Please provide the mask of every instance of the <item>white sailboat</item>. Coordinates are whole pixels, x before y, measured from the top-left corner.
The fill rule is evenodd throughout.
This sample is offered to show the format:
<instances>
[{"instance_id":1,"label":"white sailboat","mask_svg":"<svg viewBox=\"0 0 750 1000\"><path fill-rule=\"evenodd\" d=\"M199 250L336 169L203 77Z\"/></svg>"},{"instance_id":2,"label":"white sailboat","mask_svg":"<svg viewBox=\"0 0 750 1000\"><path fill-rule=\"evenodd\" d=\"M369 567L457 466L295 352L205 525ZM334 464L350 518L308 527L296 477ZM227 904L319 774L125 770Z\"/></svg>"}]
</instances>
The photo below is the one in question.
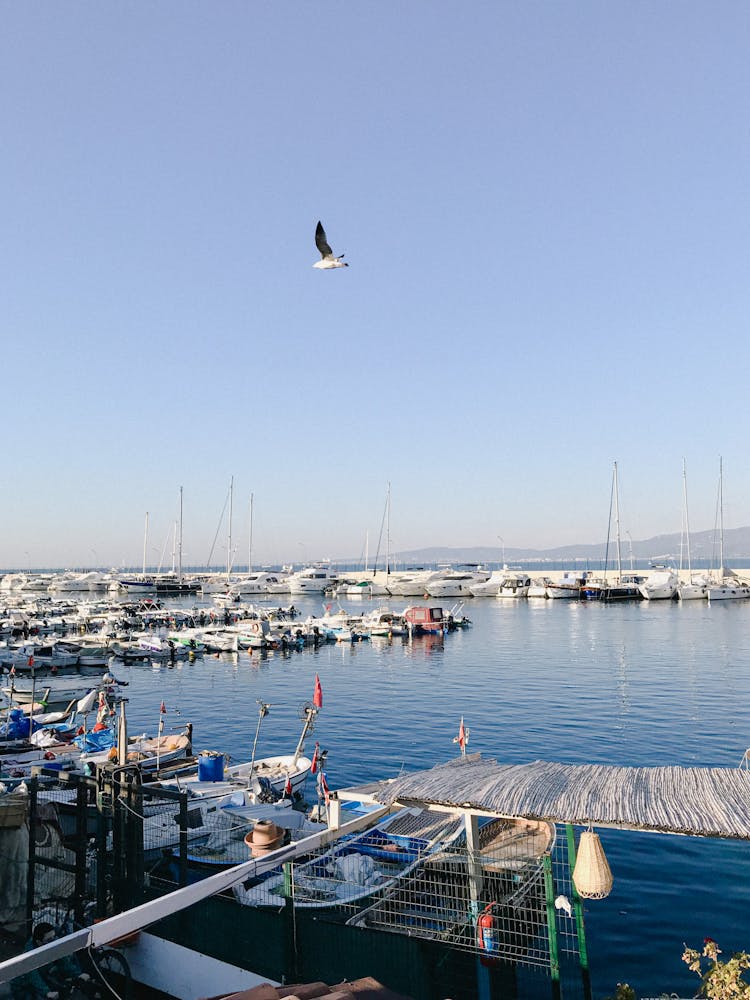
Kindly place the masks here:
<instances>
[{"instance_id":1,"label":"white sailboat","mask_svg":"<svg viewBox=\"0 0 750 1000\"><path fill-rule=\"evenodd\" d=\"M689 514L687 493L685 459L683 459L683 511L686 546L688 581L679 583L677 590L677 598L682 601L687 600L706 599L708 592L708 581L705 575L694 576L692 572L690 542Z\"/></svg>"},{"instance_id":2,"label":"white sailboat","mask_svg":"<svg viewBox=\"0 0 750 1000\"><path fill-rule=\"evenodd\" d=\"M707 593L709 601L725 600L750 599L750 586L739 580L733 572L724 567L723 484L723 461L720 456L719 489L720 556L718 579L708 586Z\"/></svg>"},{"instance_id":3,"label":"white sailboat","mask_svg":"<svg viewBox=\"0 0 750 1000\"><path fill-rule=\"evenodd\" d=\"M607 544L603 577L597 580L590 579L586 581L583 593L586 597L607 601L638 598L642 596L638 588L643 579L634 573L623 574L622 566L620 522L618 474L618 464L615 460L613 467L612 485L610 503L610 515L608 525ZM613 509L615 517L615 534L617 565L617 573L614 581L608 580L607 571L612 515Z\"/></svg>"}]
</instances>

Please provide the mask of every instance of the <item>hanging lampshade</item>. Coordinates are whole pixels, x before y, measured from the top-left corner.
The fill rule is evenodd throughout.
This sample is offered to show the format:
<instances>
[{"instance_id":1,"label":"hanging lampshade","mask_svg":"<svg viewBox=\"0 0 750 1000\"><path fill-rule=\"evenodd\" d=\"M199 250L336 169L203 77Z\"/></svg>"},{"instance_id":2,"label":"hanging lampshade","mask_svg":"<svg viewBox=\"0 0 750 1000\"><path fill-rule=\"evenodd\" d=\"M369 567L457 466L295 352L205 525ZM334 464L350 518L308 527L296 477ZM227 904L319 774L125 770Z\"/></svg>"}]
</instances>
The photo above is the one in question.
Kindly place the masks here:
<instances>
[{"instance_id":1,"label":"hanging lampshade","mask_svg":"<svg viewBox=\"0 0 750 1000\"><path fill-rule=\"evenodd\" d=\"M573 881L580 896L584 898L601 899L609 895L613 885L613 877L598 834L590 830L581 834L578 849L577 857L573 873Z\"/></svg>"}]
</instances>

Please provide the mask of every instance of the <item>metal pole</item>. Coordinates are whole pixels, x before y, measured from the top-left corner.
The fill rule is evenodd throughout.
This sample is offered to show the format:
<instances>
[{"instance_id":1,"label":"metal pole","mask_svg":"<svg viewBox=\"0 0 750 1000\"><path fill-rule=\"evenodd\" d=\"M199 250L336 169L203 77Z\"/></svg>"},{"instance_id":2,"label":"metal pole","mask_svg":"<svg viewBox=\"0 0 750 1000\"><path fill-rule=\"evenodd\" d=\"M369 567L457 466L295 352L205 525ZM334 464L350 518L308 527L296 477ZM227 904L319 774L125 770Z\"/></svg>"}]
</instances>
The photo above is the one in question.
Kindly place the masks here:
<instances>
[{"instance_id":1,"label":"metal pole","mask_svg":"<svg viewBox=\"0 0 750 1000\"><path fill-rule=\"evenodd\" d=\"M551 856L546 852L543 858L543 868L547 917L547 923L550 958L550 972L553 983L553 989L559 994L560 980L560 975L558 945L556 925L556 916L554 902L555 897L552 870Z\"/></svg>"},{"instance_id":2,"label":"metal pole","mask_svg":"<svg viewBox=\"0 0 750 1000\"><path fill-rule=\"evenodd\" d=\"M86 884L86 866L88 827L87 818L89 777L80 777L76 784L76 803L75 884L74 916L78 927L83 925L83 906Z\"/></svg>"},{"instance_id":3,"label":"metal pole","mask_svg":"<svg viewBox=\"0 0 750 1000\"><path fill-rule=\"evenodd\" d=\"M318 709L314 707L306 709L305 721L301 735L293 757L293 766L296 766L298 760L303 750L305 740L313 724L317 714Z\"/></svg>"},{"instance_id":4,"label":"metal pole","mask_svg":"<svg viewBox=\"0 0 750 1000\"><path fill-rule=\"evenodd\" d=\"M577 855L574 829L572 824L566 823L566 831L568 858L568 862L571 874L571 893L579 945L579 955L581 968L587 972L589 968L585 935L583 908L583 904L572 877Z\"/></svg>"},{"instance_id":5,"label":"metal pole","mask_svg":"<svg viewBox=\"0 0 750 1000\"><path fill-rule=\"evenodd\" d=\"M179 804L179 884L181 888L187 885L188 871L188 857L187 853L188 843L188 821L187 792L181 792Z\"/></svg>"},{"instance_id":6,"label":"metal pole","mask_svg":"<svg viewBox=\"0 0 750 1000\"><path fill-rule=\"evenodd\" d=\"M31 937L34 912L36 849L36 829L38 777L31 777L27 782L29 793L28 835L29 839L28 846L27 888L26 905L27 937Z\"/></svg>"}]
</instances>

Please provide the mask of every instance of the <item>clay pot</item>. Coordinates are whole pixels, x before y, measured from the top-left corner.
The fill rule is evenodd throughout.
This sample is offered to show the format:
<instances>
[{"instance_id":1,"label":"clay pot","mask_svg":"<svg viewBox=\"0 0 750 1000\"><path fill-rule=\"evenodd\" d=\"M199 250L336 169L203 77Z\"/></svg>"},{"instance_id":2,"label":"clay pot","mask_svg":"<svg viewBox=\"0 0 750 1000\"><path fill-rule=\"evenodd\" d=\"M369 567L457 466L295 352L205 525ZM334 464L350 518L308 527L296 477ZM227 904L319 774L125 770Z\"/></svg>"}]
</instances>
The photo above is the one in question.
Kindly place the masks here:
<instances>
[{"instance_id":1,"label":"clay pot","mask_svg":"<svg viewBox=\"0 0 750 1000\"><path fill-rule=\"evenodd\" d=\"M259 820L251 831L245 836L244 841L250 849L253 857L258 857L275 850L280 846L284 836L284 829L276 826L271 820Z\"/></svg>"}]
</instances>

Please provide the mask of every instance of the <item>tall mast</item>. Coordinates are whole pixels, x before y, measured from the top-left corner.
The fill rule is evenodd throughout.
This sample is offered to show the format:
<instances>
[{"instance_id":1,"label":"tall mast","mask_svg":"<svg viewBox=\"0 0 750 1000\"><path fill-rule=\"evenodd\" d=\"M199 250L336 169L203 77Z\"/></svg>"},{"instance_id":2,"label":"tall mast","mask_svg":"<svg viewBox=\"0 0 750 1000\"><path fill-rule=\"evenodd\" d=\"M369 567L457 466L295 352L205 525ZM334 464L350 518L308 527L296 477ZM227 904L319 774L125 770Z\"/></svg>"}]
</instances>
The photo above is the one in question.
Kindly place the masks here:
<instances>
[{"instance_id":1,"label":"tall mast","mask_svg":"<svg viewBox=\"0 0 750 1000\"><path fill-rule=\"evenodd\" d=\"M618 578L620 581L622 577L621 556L620 521L619 506L618 476L617 473L617 461L614 464L614 477L613 481L614 485L615 514L616 526L616 541L617 551L618 573Z\"/></svg>"},{"instance_id":2,"label":"tall mast","mask_svg":"<svg viewBox=\"0 0 750 1000\"><path fill-rule=\"evenodd\" d=\"M233 475L230 479L229 500L228 542L227 545L227 578L230 574L232 565L232 529L233 507Z\"/></svg>"},{"instance_id":3,"label":"tall mast","mask_svg":"<svg viewBox=\"0 0 750 1000\"><path fill-rule=\"evenodd\" d=\"M183 533L183 487L180 485L180 506L179 529L178 560L178 582L182 583L182 555Z\"/></svg>"},{"instance_id":4,"label":"tall mast","mask_svg":"<svg viewBox=\"0 0 750 1000\"><path fill-rule=\"evenodd\" d=\"M389 480L387 485L386 520L386 576L389 576L390 572L390 523L391 501L391 484Z\"/></svg>"},{"instance_id":5,"label":"tall mast","mask_svg":"<svg viewBox=\"0 0 750 1000\"><path fill-rule=\"evenodd\" d=\"M723 513L723 460L720 455L719 493L719 506L720 528L720 568L719 566L720 579L723 580L725 574L724 565L724 536Z\"/></svg>"},{"instance_id":6,"label":"tall mast","mask_svg":"<svg viewBox=\"0 0 750 1000\"><path fill-rule=\"evenodd\" d=\"M147 510L145 517L144 537L143 548L142 571L144 578L146 574L147 552L148 528L149 524L149 514Z\"/></svg>"},{"instance_id":7,"label":"tall mast","mask_svg":"<svg viewBox=\"0 0 750 1000\"><path fill-rule=\"evenodd\" d=\"M686 462L683 456L683 499L685 524L686 542L687 562L688 576L691 583L692 581L691 557L690 542L689 513L686 479Z\"/></svg>"},{"instance_id":8,"label":"tall mast","mask_svg":"<svg viewBox=\"0 0 750 1000\"><path fill-rule=\"evenodd\" d=\"M254 495L251 491L250 497L249 510L249 532L248 555L248 573L252 573L252 554L253 532L253 507Z\"/></svg>"}]
</instances>

